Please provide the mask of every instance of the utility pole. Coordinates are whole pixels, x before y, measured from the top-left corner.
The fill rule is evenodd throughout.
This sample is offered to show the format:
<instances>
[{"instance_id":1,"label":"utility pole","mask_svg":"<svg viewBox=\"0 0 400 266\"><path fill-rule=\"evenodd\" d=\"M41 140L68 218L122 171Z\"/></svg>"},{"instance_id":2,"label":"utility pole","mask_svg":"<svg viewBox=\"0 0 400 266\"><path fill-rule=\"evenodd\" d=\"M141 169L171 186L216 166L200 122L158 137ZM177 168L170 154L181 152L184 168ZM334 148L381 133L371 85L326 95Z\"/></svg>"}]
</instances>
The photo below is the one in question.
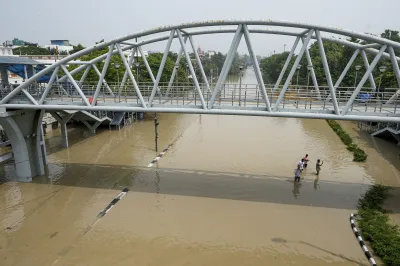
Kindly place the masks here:
<instances>
[{"instance_id":1,"label":"utility pole","mask_svg":"<svg viewBox=\"0 0 400 266\"><path fill-rule=\"evenodd\" d=\"M155 113L154 121L155 131L155 147L157 153L158 151L158 125L159 125L157 117L157 113Z\"/></svg>"},{"instance_id":2,"label":"utility pole","mask_svg":"<svg viewBox=\"0 0 400 266\"><path fill-rule=\"evenodd\" d=\"M241 94L242 80L243 70L243 66L241 66L243 65L239 66L239 78L240 82L239 87L239 106L241 106Z\"/></svg>"}]
</instances>

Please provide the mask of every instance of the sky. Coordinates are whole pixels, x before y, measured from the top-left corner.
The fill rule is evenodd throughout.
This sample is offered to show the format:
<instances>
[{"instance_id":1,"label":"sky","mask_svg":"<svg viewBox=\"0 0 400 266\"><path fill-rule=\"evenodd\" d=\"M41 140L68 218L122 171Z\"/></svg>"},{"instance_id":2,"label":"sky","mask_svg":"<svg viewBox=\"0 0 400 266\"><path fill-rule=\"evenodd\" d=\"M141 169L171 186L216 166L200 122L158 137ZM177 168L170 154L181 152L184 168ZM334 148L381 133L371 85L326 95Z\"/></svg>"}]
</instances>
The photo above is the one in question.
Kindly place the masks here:
<instances>
[{"instance_id":1,"label":"sky","mask_svg":"<svg viewBox=\"0 0 400 266\"><path fill-rule=\"evenodd\" d=\"M0 18L3 24L0 33L0 43L17 38L43 45L50 43L49 39L68 39L73 44L81 43L85 46L90 46L102 39L109 40L132 33L166 25L175 25L187 22L211 20L232 19L270 19L309 23L342 28L360 32L379 34L386 29L400 30L400 21L397 14L400 9L400 0L255 0L205 0L199 1L181 0L159 1L149 0L114 0L110 1L94 0L71 0L65 1L43 0L1 0ZM295 38L290 37L267 35L257 35L252 38L255 54L266 56L272 53L290 49ZM214 50L225 52L229 49L233 34L221 34L209 36L195 36L195 44L205 50ZM157 43L143 49L147 50L164 51L165 43ZM243 39L238 52L245 53L247 49ZM178 51L178 44L175 40L171 50Z\"/></svg>"}]
</instances>

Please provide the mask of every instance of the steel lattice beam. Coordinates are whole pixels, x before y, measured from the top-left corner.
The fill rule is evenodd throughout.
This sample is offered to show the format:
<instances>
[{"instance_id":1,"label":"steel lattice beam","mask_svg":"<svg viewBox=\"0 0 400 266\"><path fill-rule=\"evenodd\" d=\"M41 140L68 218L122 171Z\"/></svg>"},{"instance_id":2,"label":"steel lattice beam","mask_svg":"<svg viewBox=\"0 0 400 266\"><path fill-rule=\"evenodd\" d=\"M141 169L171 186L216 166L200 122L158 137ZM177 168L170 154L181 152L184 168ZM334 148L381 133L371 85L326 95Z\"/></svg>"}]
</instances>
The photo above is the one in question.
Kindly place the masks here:
<instances>
[{"instance_id":1,"label":"steel lattice beam","mask_svg":"<svg viewBox=\"0 0 400 266\"><path fill-rule=\"evenodd\" d=\"M398 121L400 117L396 113L396 105L391 104L400 93L400 89L391 96L390 100L386 102L387 113L372 115L367 112L367 104L365 112L354 115L350 108L368 78L372 87L376 87L372 75L372 71L381 58L391 58L394 71L400 87L400 72L398 64L400 58L395 56L394 49L400 49L400 43L371 35L317 25L279 21L254 21L235 20L231 21L211 21L196 23L183 24L158 28L129 35L106 42L100 43L64 58L40 72L36 73L15 89L8 92L0 101L0 107L15 108L15 102L20 102L17 108L26 109L32 109L61 110L65 109L78 110L82 108L86 110L118 110L125 109L147 112L178 112L220 114L234 114L297 117L358 120L371 119L366 121L385 120ZM312 66L312 59L307 49L310 39L317 39L325 75L330 93L323 103L324 108L320 110L314 110L309 114L305 114L299 110L288 112L280 105L301 59L305 53L308 64ZM243 34L253 63L258 85L267 108L256 113L249 107L240 107L247 110L237 110L233 107L222 109L214 104L223 87L242 36ZM271 110L267 93L258 63L251 42L251 34L273 34L297 37L291 50L274 88L276 91L294 54L300 39L304 40L303 44L293 66L276 102ZM172 85L177 69L175 68L168 87L167 93L163 96L160 91L159 84L168 53L172 42L177 37L182 47L178 56L177 65L184 54L203 108L193 110L177 102L177 108L164 107L161 103L153 107L152 103L156 92L168 99L168 93ZM190 42L205 86L210 92L208 81L192 38L196 35L213 34L235 33L231 45L208 106L205 104L197 78L185 44L188 38ZM126 69L122 83L117 85L122 88L128 76L132 81L140 105L127 107L120 103L110 102L96 103L103 83L112 96L114 94L104 79L110 62L111 56L119 53ZM352 47L355 51L336 83L333 86L328 63L322 41L328 41ZM360 52L367 70L345 106L340 110L336 97L336 90L340 85ZM130 68L134 59L134 53L128 62L122 52L131 49L140 51L154 87L147 103L141 95L141 88L137 85ZM49 100L48 95L54 83L59 84L67 78L82 98L84 105L80 102L71 103L63 102L58 109L51 104L55 101ZM167 44L156 79L153 75L141 48L145 45L166 40ZM87 97L81 87L92 67L99 77L95 92L93 104L89 104ZM51 74L50 80L42 94L30 93L30 85L35 86L39 78L47 74ZM367 41L372 44L363 45L332 37L322 37L320 32L352 37ZM81 56L106 47L110 48L107 53L89 61L79 61ZM293 31L251 28L265 25L288 28ZM326 113L325 104L332 95L332 105L334 110L330 113ZM319 85L312 68L311 75L315 89L318 93ZM73 79L73 75L81 71L85 71L78 83ZM69 72L65 66L69 64L83 64ZM376 54L374 60L369 64L366 53ZM96 64L104 61L104 66L101 72L96 68ZM58 78L57 73L60 68L64 71L65 77ZM20 99L21 94L27 97L28 105ZM220 26L220 29L202 29L211 26ZM139 42L133 40L140 37L149 37ZM152 36L161 33L168 34L168 36Z\"/></svg>"}]
</instances>

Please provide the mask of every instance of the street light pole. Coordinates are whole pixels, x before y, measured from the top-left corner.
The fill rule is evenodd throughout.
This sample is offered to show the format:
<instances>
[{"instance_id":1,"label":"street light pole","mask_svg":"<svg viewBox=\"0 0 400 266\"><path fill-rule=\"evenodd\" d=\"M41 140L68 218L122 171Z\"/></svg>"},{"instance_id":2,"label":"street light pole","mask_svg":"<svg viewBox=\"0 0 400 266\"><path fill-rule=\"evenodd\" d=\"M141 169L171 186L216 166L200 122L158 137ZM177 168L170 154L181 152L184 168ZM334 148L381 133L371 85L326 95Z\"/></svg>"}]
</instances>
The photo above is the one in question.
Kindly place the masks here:
<instances>
[{"instance_id":1,"label":"street light pole","mask_svg":"<svg viewBox=\"0 0 400 266\"><path fill-rule=\"evenodd\" d=\"M299 89L298 84L299 86L299 73L301 67L303 67L299 64L297 67L297 85L296 83L297 89Z\"/></svg>"},{"instance_id":2,"label":"street light pole","mask_svg":"<svg viewBox=\"0 0 400 266\"><path fill-rule=\"evenodd\" d=\"M310 79L310 73L313 67L312 65L307 65L307 89L309 87Z\"/></svg>"},{"instance_id":3,"label":"street light pole","mask_svg":"<svg viewBox=\"0 0 400 266\"><path fill-rule=\"evenodd\" d=\"M154 118L155 134L155 149L157 153L158 151L158 127L159 123L158 122L157 114L156 112Z\"/></svg>"},{"instance_id":4,"label":"street light pole","mask_svg":"<svg viewBox=\"0 0 400 266\"><path fill-rule=\"evenodd\" d=\"M378 98L380 98L379 95L381 84L383 74L386 70L386 66L384 65L383 65L379 67L379 71L381 72L379 83L378 89L377 90L377 94Z\"/></svg>"},{"instance_id":5,"label":"street light pole","mask_svg":"<svg viewBox=\"0 0 400 266\"><path fill-rule=\"evenodd\" d=\"M120 63L114 63L114 66L117 71L117 85L119 88L119 73Z\"/></svg>"},{"instance_id":6,"label":"street light pole","mask_svg":"<svg viewBox=\"0 0 400 266\"><path fill-rule=\"evenodd\" d=\"M243 65L239 66L239 71L240 69L239 76L240 81L239 88L239 106L241 106L241 92L242 80L243 70L243 66L241 66Z\"/></svg>"},{"instance_id":7,"label":"street light pole","mask_svg":"<svg viewBox=\"0 0 400 266\"><path fill-rule=\"evenodd\" d=\"M357 65L355 66L356 72L354 86L354 88L356 88L357 82L357 78L358 72L361 68L361 66L359 65Z\"/></svg>"},{"instance_id":8,"label":"street light pole","mask_svg":"<svg viewBox=\"0 0 400 266\"><path fill-rule=\"evenodd\" d=\"M137 60L135 63L136 69L137 83L139 83L139 63ZM135 59L138 60L138 59L139 58Z\"/></svg>"}]
</instances>

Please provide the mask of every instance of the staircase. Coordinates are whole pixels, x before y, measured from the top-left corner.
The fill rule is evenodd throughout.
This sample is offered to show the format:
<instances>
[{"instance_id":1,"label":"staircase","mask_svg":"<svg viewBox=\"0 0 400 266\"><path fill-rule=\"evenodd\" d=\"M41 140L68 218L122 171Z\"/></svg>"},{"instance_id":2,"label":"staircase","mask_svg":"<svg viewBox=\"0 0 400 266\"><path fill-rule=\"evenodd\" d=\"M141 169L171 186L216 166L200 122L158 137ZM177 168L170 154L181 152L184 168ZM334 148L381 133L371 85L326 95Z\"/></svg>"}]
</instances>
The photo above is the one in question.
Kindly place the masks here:
<instances>
[{"instance_id":1,"label":"staircase","mask_svg":"<svg viewBox=\"0 0 400 266\"><path fill-rule=\"evenodd\" d=\"M112 125L113 126L118 126L118 129L120 129L120 126L123 120L124 120L125 114L127 112L114 112L112 121L109 124L110 129Z\"/></svg>"}]
</instances>

